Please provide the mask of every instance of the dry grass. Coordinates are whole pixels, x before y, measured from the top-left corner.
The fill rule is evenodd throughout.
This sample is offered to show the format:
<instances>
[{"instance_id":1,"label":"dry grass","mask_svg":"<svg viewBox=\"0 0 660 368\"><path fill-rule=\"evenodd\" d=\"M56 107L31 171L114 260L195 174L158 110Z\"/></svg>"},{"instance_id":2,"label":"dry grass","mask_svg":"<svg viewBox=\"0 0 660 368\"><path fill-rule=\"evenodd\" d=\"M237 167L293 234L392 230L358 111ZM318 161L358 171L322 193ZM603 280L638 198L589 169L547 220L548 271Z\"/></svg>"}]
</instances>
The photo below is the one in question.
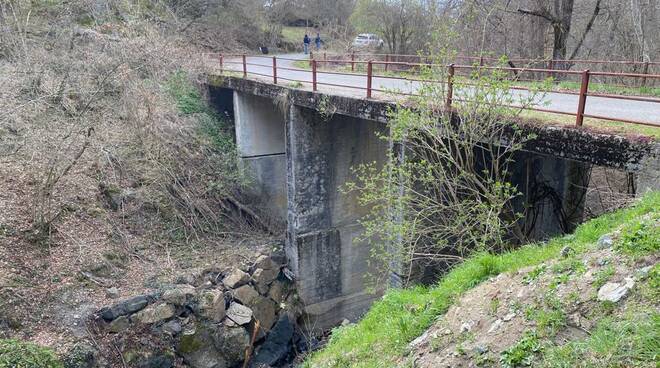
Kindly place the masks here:
<instances>
[{"instance_id":1,"label":"dry grass","mask_svg":"<svg viewBox=\"0 0 660 368\"><path fill-rule=\"evenodd\" d=\"M201 52L175 32L140 17L139 8L122 9L122 17L116 17L111 6L129 2L108 2L107 9L94 13L94 21L81 25L80 14L88 3L82 1L73 3L2 2L0 8L8 17L0 16L0 28L6 30L0 38L0 337L21 337L65 351L76 340L87 336L82 318L90 311L113 302L105 297L106 287L117 286L124 297L141 293L172 281L177 275L213 265L237 264L273 241L235 216L236 210L223 201L227 196L240 199L242 181L231 170L235 153L231 146L219 146L216 139L223 129L208 111L183 111L170 83L176 75L177 86L191 90L191 78L202 68L189 55ZM197 93L198 106L204 106Z\"/></svg>"}]
</instances>

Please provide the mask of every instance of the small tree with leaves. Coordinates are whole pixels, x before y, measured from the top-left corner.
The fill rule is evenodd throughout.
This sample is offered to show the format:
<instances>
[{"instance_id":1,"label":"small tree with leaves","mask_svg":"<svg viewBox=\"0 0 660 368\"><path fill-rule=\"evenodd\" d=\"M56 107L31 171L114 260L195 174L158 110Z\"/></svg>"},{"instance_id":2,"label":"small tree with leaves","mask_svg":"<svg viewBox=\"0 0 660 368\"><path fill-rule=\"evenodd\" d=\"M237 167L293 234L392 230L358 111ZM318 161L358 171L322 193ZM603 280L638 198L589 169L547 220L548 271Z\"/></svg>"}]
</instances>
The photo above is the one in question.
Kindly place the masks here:
<instances>
[{"instance_id":1,"label":"small tree with leaves","mask_svg":"<svg viewBox=\"0 0 660 368\"><path fill-rule=\"evenodd\" d=\"M454 78L451 110L446 104L448 91L446 82L448 69L443 62L450 59L448 52L436 57L434 66L425 69L420 79L439 81L422 83L416 96L390 113L389 135L380 137L390 143L391 150L382 166L375 163L354 168L358 180L347 184L345 190L358 191L360 204L371 208L370 213L360 220L364 230L363 239L372 248L372 259L384 266L387 271L372 279L374 283L407 284L413 281L416 270L430 263L450 266L475 251L493 251L506 249L510 244L524 240L524 233L520 227L521 214L514 208L514 200L520 193L510 182L512 157L530 137L516 125L517 117L526 106L542 103L543 95L538 92L512 94L512 79L505 71L476 68L468 75Z\"/></svg>"}]
</instances>

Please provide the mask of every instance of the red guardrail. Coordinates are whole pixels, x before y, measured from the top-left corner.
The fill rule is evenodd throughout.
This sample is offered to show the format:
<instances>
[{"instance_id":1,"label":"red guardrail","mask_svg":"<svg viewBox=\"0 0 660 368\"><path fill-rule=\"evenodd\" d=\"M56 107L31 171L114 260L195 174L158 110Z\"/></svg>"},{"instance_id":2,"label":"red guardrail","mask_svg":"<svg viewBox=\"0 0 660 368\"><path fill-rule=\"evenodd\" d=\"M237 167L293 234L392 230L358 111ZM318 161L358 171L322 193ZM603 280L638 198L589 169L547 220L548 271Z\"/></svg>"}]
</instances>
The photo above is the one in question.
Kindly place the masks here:
<instances>
[{"instance_id":1,"label":"red guardrail","mask_svg":"<svg viewBox=\"0 0 660 368\"><path fill-rule=\"evenodd\" d=\"M621 73L611 72L594 72L587 69L579 71L533 68L505 67L451 64L447 65L393 61L356 60L355 56L345 60L321 60L311 57L309 61L310 69L278 66L277 60L301 61L301 59L256 55L249 58L266 59L269 63L263 64L248 62L246 54L206 54L217 57L222 72L228 64L239 65L240 69L245 79L250 75L271 78L273 83L277 85L280 80L310 84L310 80L303 80L288 78L278 74L278 70L285 70L311 73L311 85L313 91L318 91L318 85L346 88L366 91L366 98L373 98L373 92L385 92L406 95L417 95L413 93L386 91L372 87L374 78L446 84L447 90L445 108L451 109L453 101L459 101L455 98L454 87L461 71L469 73L479 70L499 70L512 73L517 78L526 73L539 73L552 76L560 75L577 77L580 82L579 92L533 89L542 92L548 92L578 96L578 104L576 112L571 112L532 107L527 109L536 111L575 116L575 126L583 126L584 117L658 127L660 124L585 113L588 96L625 100L640 101L660 104L660 98L590 92L590 81L594 76L623 78L660 80L660 74ZM438 67L447 68L447 81L414 78L386 75L378 75L374 73L376 65L381 65L385 71L391 66L404 66L411 69L427 67ZM356 75L366 77L366 86L344 85L318 81L318 74ZM319 64L350 65L352 72L344 72L319 69ZM260 73L248 70L248 66L267 67L272 68L271 74ZM357 65L366 65L366 73L355 72ZM513 85L512 89L521 90L529 90L533 88ZM472 85L461 81L460 85Z\"/></svg>"}]
</instances>

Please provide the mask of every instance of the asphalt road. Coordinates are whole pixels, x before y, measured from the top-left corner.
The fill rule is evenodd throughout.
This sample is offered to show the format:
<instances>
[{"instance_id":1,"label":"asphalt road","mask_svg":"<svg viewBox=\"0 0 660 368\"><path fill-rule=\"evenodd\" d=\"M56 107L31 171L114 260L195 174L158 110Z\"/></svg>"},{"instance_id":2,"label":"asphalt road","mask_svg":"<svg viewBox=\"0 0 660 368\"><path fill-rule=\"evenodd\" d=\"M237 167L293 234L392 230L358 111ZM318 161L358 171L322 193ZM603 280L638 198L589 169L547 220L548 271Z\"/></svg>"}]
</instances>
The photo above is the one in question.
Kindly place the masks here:
<instances>
[{"instance_id":1,"label":"asphalt road","mask_svg":"<svg viewBox=\"0 0 660 368\"><path fill-rule=\"evenodd\" d=\"M584 113L618 119L641 121L650 124L660 126L660 102L635 101L600 97L588 96ZM366 97L366 89L367 79L365 75L330 74L319 71L317 74L318 90L328 93ZM535 100L534 104L540 108L570 113L576 113L578 102L578 95L548 92L540 99ZM293 83L288 80L299 80L312 83L312 75L311 71L287 70L280 68L295 68L293 60L278 59L278 68L277 72L280 84L286 84ZM414 93L421 84L418 82L387 78L374 77L372 81L372 88L383 90L394 90L406 93ZM255 73L262 74L262 76L250 75L249 78L272 80L272 61L266 58L258 57L247 57L248 73ZM515 100L522 99L529 95L527 91L512 90L512 95ZM289 59L306 60L307 56L303 54L277 55ZM242 65L235 63L229 63L225 65L229 70L242 71ZM374 92L378 96L382 97L383 93ZM231 60L235 62L240 60Z\"/></svg>"}]
</instances>

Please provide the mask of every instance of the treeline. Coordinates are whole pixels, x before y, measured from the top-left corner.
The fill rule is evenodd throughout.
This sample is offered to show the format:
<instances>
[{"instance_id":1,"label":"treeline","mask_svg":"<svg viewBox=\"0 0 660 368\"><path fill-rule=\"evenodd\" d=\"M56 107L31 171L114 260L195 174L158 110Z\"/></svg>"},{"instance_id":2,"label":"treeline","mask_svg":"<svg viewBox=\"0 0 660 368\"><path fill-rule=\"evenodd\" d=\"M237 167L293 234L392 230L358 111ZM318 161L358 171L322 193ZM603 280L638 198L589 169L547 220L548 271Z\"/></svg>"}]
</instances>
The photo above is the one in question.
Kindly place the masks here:
<instances>
[{"instance_id":1,"label":"treeline","mask_svg":"<svg viewBox=\"0 0 660 368\"><path fill-rule=\"evenodd\" d=\"M233 5L251 9L251 20L258 19L264 24L263 30L269 30L268 40L276 40L282 25L319 27L336 37L350 37L359 32L379 34L385 42L386 52L402 54L434 49L439 37L451 41L452 49L468 54L490 53L512 57L570 59L617 59L646 61L657 60L660 55L660 1L628 0L352 0L325 1L321 0L258 0L236 1L218 1L219 7L229 8Z\"/></svg>"}]
</instances>

